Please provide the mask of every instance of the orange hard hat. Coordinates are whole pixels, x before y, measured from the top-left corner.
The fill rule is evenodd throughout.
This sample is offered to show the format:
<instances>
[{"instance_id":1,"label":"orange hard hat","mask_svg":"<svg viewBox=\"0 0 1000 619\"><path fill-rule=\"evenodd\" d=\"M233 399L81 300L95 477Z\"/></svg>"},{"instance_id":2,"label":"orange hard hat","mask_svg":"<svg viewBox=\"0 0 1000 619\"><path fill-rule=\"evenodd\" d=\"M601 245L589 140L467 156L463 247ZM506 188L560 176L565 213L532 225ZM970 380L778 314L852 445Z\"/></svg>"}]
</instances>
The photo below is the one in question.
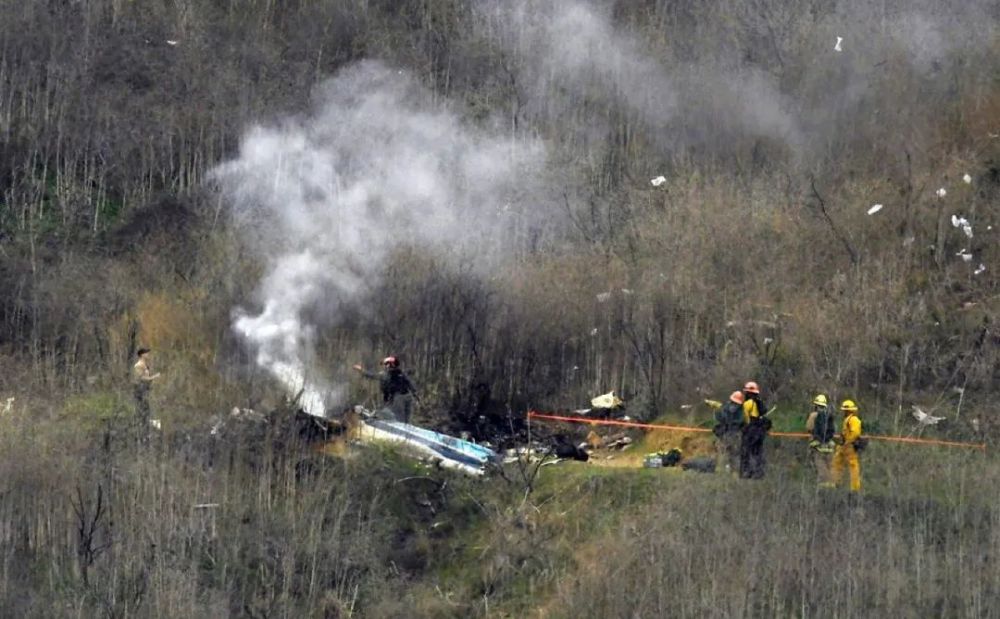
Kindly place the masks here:
<instances>
[{"instance_id":1,"label":"orange hard hat","mask_svg":"<svg viewBox=\"0 0 1000 619\"><path fill-rule=\"evenodd\" d=\"M755 382L751 381L747 382L743 389L744 392L755 394L759 394L760 390L759 385Z\"/></svg>"},{"instance_id":2,"label":"orange hard hat","mask_svg":"<svg viewBox=\"0 0 1000 619\"><path fill-rule=\"evenodd\" d=\"M735 403L742 405L745 400L743 393L739 391L735 391L730 395L730 400Z\"/></svg>"}]
</instances>

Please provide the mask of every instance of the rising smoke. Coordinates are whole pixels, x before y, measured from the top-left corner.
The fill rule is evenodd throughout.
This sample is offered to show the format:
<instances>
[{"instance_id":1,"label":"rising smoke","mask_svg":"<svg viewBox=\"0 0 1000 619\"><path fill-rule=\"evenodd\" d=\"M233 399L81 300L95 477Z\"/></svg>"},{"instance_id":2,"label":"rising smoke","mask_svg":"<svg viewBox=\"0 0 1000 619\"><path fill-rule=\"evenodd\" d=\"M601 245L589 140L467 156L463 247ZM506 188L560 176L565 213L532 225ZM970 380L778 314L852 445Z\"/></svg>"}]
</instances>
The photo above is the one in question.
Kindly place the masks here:
<instances>
[{"instance_id":1,"label":"rising smoke","mask_svg":"<svg viewBox=\"0 0 1000 619\"><path fill-rule=\"evenodd\" d=\"M890 128L888 117L899 104L886 95L900 90L899 81L908 82L923 96L947 97L954 84L949 57L976 58L976 52L995 45L1000 4L987 2L942 3L931 0L891 0L879 3L837 2L817 3L811 11L784 0L761 0L757 2L655 3L622 12L642 14L641 22L622 21L615 18L616 3L591 0L485 0L475 3L492 36L500 39L512 61L524 112L540 122L558 124L562 132L554 138L577 148L605 144L617 126L627 124L668 157L692 148L695 152L728 155L744 140L766 139L784 146L794 160L822 154L825 144L870 131L870 125L850 125L848 119L868 116L888 133L911 126L910 118L892 117L898 127ZM834 49L838 37L843 39L842 52Z\"/></svg>"},{"instance_id":2,"label":"rising smoke","mask_svg":"<svg viewBox=\"0 0 1000 619\"><path fill-rule=\"evenodd\" d=\"M510 140L464 125L456 113L439 104L408 74L375 62L363 62L343 71L320 89L313 115L272 127L256 127L245 136L237 159L218 168L214 173L230 200L239 229L260 252L269 269L259 288L260 311L236 310L233 328L256 350L257 362L292 394L300 394L299 404L310 413L324 416L327 402L343 397L342 388L317 367L313 339L319 326L308 317L320 314L335 319L338 307L358 301L376 285L380 270L393 250L408 245L448 248L451 253L460 252L463 244L476 246L478 256L486 253L484 246L504 206L531 181L528 170L536 169L540 150L530 142Z\"/></svg>"}]
</instances>

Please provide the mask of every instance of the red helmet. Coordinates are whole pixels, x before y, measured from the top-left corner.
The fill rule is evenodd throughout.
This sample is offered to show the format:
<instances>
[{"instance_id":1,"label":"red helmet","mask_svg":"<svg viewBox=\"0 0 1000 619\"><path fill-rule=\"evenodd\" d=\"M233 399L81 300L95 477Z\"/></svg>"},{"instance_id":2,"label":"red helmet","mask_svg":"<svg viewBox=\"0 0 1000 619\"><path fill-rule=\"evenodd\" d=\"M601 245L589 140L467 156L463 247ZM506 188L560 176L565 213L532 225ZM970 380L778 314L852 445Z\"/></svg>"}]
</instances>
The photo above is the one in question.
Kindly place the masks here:
<instances>
[{"instance_id":1,"label":"red helmet","mask_svg":"<svg viewBox=\"0 0 1000 619\"><path fill-rule=\"evenodd\" d=\"M743 393L739 391L735 391L730 395L730 400L735 403L741 405L744 403L745 399Z\"/></svg>"},{"instance_id":2,"label":"red helmet","mask_svg":"<svg viewBox=\"0 0 1000 619\"><path fill-rule=\"evenodd\" d=\"M399 362L397 357L391 355L382 360L382 365L392 367L399 367Z\"/></svg>"},{"instance_id":3,"label":"red helmet","mask_svg":"<svg viewBox=\"0 0 1000 619\"><path fill-rule=\"evenodd\" d=\"M759 385L755 382L751 381L747 382L743 389L744 392L754 394L759 394L760 390Z\"/></svg>"}]
</instances>

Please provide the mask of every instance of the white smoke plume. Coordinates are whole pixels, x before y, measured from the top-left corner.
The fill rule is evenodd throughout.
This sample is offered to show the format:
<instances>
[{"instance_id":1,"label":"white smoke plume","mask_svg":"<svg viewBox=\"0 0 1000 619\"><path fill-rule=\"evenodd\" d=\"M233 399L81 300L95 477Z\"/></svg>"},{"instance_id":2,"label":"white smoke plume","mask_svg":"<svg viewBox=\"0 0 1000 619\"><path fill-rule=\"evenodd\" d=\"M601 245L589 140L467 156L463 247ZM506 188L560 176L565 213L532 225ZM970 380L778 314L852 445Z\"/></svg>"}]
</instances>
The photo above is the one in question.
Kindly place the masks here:
<instances>
[{"instance_id":1,"label":"white smoke plume","mask_svg":"<svg viewBox=\"0 0 1000 619\"><path fill-rule=\"evenodd\" d=\"M478 10L501 36L518 70L525 107L530 113L543 118L584 117L575 130L598 143L606 141L609 119L600 106L612 102L642 124L646 137L660 143L665 150L700 141L699 127L709 125L718 128L721 123L753 135L773 136L796 148L804 142L791 99L782 95L775 78L759 70L727 66L707 58L695 63L682 63L663 55L662 46L658 51L642 35L614 22L612 4L586 0L492 0L478 4Z\"/></svg>"},{"instance_id":2,"label":"white smoke plume","mask_svg":"<svg viewBox=\"0 0 1000 619\"><path fill-rule=\"evenodd\" d=\"M269 269L259 288L261 312L235 311L234 328L257 350L257 361L292 394L300 394L299 404L310 413L324 416L327 403L342 396L342 386L331 383L327 372L318 370L314 355L315 316L334 316L342 304L356 301L373 286L387 257L396 248L408 245L455 248L473 242L481 256L498 212L530 184L529 169L537 169L541 150L533 143L506 139L464 124L457 113L441 105L408 74L374 62L364 62L343 71L321 88L313 115L277 126L253 128L244 138L237 159L218 168L214 174L233 207L237 226L263 255Z\"/></svg>"}]
</instances>

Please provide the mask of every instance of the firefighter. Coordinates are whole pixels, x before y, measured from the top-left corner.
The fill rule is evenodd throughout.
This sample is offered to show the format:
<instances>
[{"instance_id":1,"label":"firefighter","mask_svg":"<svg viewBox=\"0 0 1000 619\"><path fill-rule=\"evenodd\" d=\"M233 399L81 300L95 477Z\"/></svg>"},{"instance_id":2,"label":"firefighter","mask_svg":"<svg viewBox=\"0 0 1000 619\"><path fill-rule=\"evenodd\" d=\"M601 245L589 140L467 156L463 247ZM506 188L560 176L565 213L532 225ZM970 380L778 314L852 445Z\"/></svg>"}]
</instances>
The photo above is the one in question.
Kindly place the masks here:
<instances>
[{"instance_id":1,"label":"firefighter","mask_svg":"<svg viewBox=\"0 0 1000 619\"><path fill-rule=\"evenodd\" d=\"M861 479L860 464L858 456L858 444L862 434L862 422L858 415L858 408L855 402L851 400L844 400L840 408L844 415L841 435L837 439L838 445L833 456L832 469L832 478L834 485L839 484L842 477L845 464L849 470L850 478L850 491L855 492L861 491Z\"/></svg>"},{"instance_id":2,"label":"firefighter","mask_svg":"<svg viewBox=\"0 0 1000 619\"><path fill-rule=\"evenodd\" d=\"M152 382L160 377L159 373L153 373L150 364L151 348L139 348L137 352L137 360L133 366L131 374L131 380L133 387L133 393L136 405L136 415L139 426L144 433L150 422L149 394L151 390Z\"/></svg>"},{"instance_id":3,"label":"firefighter","mask_svg":"<svg viewBox=\"0 0 1000 619\"><path fill-rule=\"evenodd\" d=\"M759 385L752 381L745 384L743 391L744 401L742 406L744 421L740 451L740 477L750 479L762 479L765 475L766 463L764 451L764 444L766 436L771 426L771 421L766 417L767 409L761 398Z\"/></svg>"},{"instance_id":4,"label":"firefighter","mask_svg":"<svg viewBox=\"0 0 1000 619\"><path fill-rule=\"evenodd\" d=\"M416 390L412 383L400 367L400 363L397 357L391 355L382 360L383 372L374 372L366 371L359 363L352 367L366 378L379 381L383 399L384 408L389 410L395 417L405 423L409 423L411 417Z\"/></svg>"},{"instance_id":5,"label":"firefighter","mask_svg":"<svg viewBox=\"0 0 1000 619\"><path fill-rule=\"evenodd\" d=\"M836 433L836 424L833 413L829 410L827 396L819 393L813 400L813 409L806 420L806 430L810 433L809 450L817 472L817 482L820 487L833 487L831 469L833 456L835 448L834 437Z\"/></svg>"},{"instance_id":6,"label":"firefighter","mask_svg":"<svg viewBox=\"0 0 1000 619\"><path fill-rule=\"evenodd\" d=\"M744 401L743 392L735 391L731 395L728 401L719 408L715 414L716 424L713 430L716 437L717 463L716 470L728 472L733 475L739 475L740 459L740 439L744 416L742 408Z\"/></svg>"}]
</instances>

